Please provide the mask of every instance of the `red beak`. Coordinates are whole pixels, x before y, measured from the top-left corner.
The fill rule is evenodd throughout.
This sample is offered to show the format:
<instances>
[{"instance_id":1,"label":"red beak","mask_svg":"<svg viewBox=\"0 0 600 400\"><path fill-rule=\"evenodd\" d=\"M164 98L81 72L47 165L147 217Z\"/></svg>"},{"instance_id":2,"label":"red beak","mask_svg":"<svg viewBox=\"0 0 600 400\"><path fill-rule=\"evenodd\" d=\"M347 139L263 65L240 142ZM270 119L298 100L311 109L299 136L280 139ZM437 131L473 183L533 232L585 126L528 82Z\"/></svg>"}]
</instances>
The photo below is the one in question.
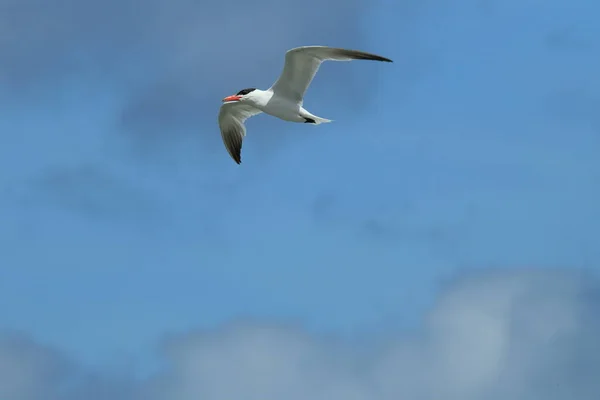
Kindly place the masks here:
<instances>
[{"instance_id":1,"label":"red beak","mask_svg":"<svg viewBox=\"0 0 600 400\"><path fill-rule=\"evenodd\" d=\"M236 95L233 95L226 97L222 100L223 102L238 101L242 98L242 96Z\"/></svg>"}]
</instances>

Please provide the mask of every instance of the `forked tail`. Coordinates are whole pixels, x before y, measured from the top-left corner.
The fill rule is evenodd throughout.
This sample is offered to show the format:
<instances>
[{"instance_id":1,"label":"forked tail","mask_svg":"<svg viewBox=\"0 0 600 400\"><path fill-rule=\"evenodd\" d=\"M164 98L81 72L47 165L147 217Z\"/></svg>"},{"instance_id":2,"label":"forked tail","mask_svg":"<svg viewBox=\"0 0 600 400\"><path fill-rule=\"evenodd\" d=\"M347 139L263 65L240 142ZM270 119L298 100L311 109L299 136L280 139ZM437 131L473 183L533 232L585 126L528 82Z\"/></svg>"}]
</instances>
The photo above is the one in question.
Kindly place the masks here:
<instances>
[{"instance_id":1,"label":"forked tail","mask_svg":"<svg viewBox=\"0 0 600 400\"><path fill-rule=\"evenodd\" d=\"M302 108L301 108L300 112L300 116L305 119L305 123L316 124L316 125L324 123L329 123L334 121L332 120L331 120L319 117L312 114L306 110Z\"/></svg>"},{"instance_id":2,"label":"forked tail","mask_svg":"<svg viewBox=\"0 0 600 400\"><path fill-rule=\"evenodd\" d=\"M334 121L332 120L331 120L319 117L313 116L314 121L315 120L314 124L329 123Z\"/></svg>"}]
</instances>

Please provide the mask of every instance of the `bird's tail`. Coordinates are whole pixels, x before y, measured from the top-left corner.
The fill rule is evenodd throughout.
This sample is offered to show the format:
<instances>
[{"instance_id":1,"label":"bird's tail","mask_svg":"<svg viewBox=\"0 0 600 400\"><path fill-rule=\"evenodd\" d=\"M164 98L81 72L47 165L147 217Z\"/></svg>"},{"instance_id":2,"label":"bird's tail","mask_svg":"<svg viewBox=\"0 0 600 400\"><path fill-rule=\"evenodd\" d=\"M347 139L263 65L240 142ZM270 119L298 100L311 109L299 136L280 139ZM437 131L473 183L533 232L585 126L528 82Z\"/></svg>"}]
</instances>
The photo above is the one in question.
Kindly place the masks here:
<instances>
[{"instance_id":1,"label":"bird's tail","mask_svg":"<svg viewBox=\"0 0 600 400\"><path fill-rule=\"evenodd\" d=\"M331 120L319 117L313 114L302 108L300 110L300 116L304 118L306 123L310 123L318 125L318 124L334 122Z\"/></svg>"},{"instance_id":2,"label":"bird's tail","mask_svg":"<svg viewBox=\"0 0 600 400\"><path fill-rule=\"evenodd\" d=\"M333 120L331 120L315 116L315 117L312 118L315 120L315 124L328 123L333 122Z\"/></svg>"}]
</instances>

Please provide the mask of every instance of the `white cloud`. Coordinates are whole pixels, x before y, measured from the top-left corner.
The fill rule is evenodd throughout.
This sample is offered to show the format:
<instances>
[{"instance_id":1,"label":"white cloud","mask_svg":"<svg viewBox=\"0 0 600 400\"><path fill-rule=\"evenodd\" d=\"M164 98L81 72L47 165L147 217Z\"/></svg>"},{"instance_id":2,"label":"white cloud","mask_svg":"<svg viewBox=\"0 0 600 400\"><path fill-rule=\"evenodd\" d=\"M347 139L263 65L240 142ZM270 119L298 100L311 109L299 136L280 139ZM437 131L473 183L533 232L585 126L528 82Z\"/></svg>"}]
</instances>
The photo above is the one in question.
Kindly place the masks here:
<instances>
[{"instance_id":1,"label":"white cloud","mask_svg":"<svg viewBox=\"0 0 600 400\"><path fill-rule=\"evenodd\" d=\"M180 140L194 148L194 159L198 159L198 151L204 151L204 157L211 157L216 147L222 152L222 143L215 131L215 117L222 97L248 87L269 87L281 71L285 51L292 47L310 44L321 44L364 49L373 52L384 51L373 44L367 45L368 37L364 29L366 17L374 6L367 0L306 0L299 4L292 0L251 2L241 0L225 1L148 0L141 3L136 0L60 0L52 4L38 0L0 0L0 99L7 95L11 106L29 116L40 113L65 114L69 135L64 132L48 133L57 123L54 114L47 124L41 123L25 134L36 137L29 141L38 143L47 136L58 142L66 138L72 146L73 140L87 140L92 126L106 127L97 132L103 139L111 135L111 144L124 145L136 155L152 153L151 160L156 161L156 153L163 154ZM376 83L377 76L358 76L358 67L353 63L337 67L335 74L324 68L318 90L338 92L338 101L352 107L358 100L351 96L356 89L369 94L367 89ZM91 116L81 116L84 103L92 108ZM88 121L88 125L71 127L79 118ZM366 102L370 97L362 95L360 101ZM191 145L185 140L201 140ZM411 17L405 17L402 22L408 24ZM404 48L403 57L411 59Z\"/></svg>"},{"instance_id":2,"label":"white cloud","mask_svg":"<svg viewBox=\"0 0 600 400\"><path fill-rule=\"evenodd\" d=\"M66 362L57 352L34 343L21 335L11 333L0 335L0 399L13 400L23 400L47 398L52 398L60 383L66 370Z\"/></svg>"},{"instance_id":3,"label":"white cloud","mask_svg":"<svg viewBox=\"0 0 600 400\"><path fill-rule=\"evenodd\" d=\"M273 65L273 71L279 71L283 62L282 51L292 44L298 45L313 41L336 42L354 45L363 38L361 19L370 6L365 0L335 1L325 4L316 0L308 0L300 5L289 1L270 1L253 3L237 0L226 2L202 2L182 0L148 0L141 4L134 0L60 0L53 5L37 0L0 0L0 53L5 60L0 66L0 85L23 87L83 72L100 80L99 85L107 80L117 85L120 91L132 89L142 96L164 91L163 95L175 95L187 85L193 85L191 92L199 96L198 91L230 82L229 90L238 89L239 82L251 83L266 66ZM272 76L271 70L263 76Z\"/></svg>"},{"instance_id":4,"label":"white cloud","mask_svg":"<svg viewBox=\"0 0 600 400\"><path fill-rule=\"evenodd\" d=\"M448 285L416 334L399 334L384 343L374 340L370 349L366 352L340 340L313 336L296 327L254 323L233 324L214 331L195 332L174 336L165 341L162 348L166 368L149 379L124 385L105 381L79 386L77 396L103 398L97 393L110 393L110 399L181 400L279 399L344 400L391 399L432 400L540 400L591 400L600 398L600 347L597 343L600 332L599 284L589 277L570 271L488 271L464 276ZM55 390L60 381L48 379L49 353L32 345L16 354L11 342L0 344L0 393L2 397L21 400L45 399L38 387ZM72 393L59 398L75 399Z\"/></svg>"}]
</instances>

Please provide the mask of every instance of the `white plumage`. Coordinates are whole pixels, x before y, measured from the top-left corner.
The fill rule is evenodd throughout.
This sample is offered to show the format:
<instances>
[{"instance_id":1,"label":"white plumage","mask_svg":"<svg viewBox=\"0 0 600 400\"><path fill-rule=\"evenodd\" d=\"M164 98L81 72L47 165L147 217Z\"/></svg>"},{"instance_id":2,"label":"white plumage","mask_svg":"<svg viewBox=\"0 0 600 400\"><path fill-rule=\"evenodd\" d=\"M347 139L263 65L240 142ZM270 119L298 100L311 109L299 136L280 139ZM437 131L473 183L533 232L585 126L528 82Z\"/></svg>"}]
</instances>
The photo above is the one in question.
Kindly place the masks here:
<instances>
[{"instance_id":1,"label":"white plumage","mask_svg":"<svg viewBox=\"0 0 600 400\"><path fill-rule=\"evenodd\" d=\"M243 139L246 134L245 120L263 112L286 121L319 124L332 121L314 115L303 108L303 98L314 77L323 61L332 61L371 60L387 62L393 61L377 55L360 51L322 46L305 46L292 49L286 52L284 68L276 82L268 90L261 90L254 88L243 89L235 95L225 97L219 113L218 120L224 144L228 152L237 164L241 164L241 151Z\"/></svg>"}]
</instances>

